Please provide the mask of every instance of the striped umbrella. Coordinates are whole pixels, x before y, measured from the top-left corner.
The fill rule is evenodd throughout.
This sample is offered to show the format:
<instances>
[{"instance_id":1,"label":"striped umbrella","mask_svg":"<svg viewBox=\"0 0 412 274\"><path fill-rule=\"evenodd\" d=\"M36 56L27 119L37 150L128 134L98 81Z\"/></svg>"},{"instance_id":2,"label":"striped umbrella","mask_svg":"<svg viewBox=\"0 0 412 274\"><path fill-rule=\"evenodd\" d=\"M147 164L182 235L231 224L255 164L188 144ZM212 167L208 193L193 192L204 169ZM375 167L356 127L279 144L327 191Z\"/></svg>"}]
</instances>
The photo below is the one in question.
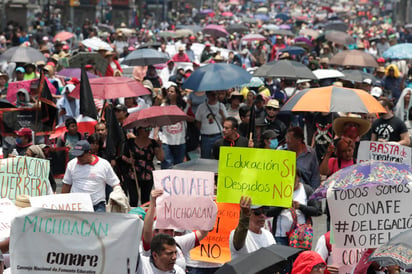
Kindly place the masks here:
<instances>
[{"instance_id":1,"label":"striped umbrella","mask_svg":"<svg viewBox=\"0 0 412 274\"><path fill-rule=\"evenodd\" d=\"M287 101L280 111L309 112L344 112L367 113L385 113L386 111L375 98L364 90L356 89L351 89L334 86L328 86L324 87L306 89L297 93Z\"/></svg>"}]
</instances>

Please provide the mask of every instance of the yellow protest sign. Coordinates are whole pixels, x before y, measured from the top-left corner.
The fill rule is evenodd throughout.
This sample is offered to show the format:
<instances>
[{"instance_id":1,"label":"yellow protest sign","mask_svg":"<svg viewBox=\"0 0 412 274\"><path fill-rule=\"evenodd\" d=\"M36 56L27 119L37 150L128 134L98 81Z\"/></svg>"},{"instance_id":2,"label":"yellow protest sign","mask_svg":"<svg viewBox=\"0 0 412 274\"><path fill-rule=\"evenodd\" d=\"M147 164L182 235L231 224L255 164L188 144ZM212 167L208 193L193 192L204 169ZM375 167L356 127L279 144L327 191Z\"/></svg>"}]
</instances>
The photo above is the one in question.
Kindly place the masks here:
<instances>
[{"instance_id":1,"label":"yellow protest sign","mask_svg":"<svg viewBox=\"0 0 412 274\"><path fill-rule=\"evenodd\" d=\"M217 203L218 210L217 217L213 230L209 232L207 236L201 241L199 246L191 250L190 255L191 259L194 260L216 263L224 263L230 261L231 259L229 243L229 236L231 231L236 228L239 220L240 209L239 204L235 204Z\"/></svg>"},{"instance_id":2,"label":"yellow protest sign","mask_svg":"<svg viewBox=\"0 0 412 274\"><path fill-rule=\"evenodd\" d=\"M272 206L291 207L294 188L294 182L296 166L296 154L290 151L231 147L221 147L220 154L218 174L217 197L217 202L228 203L239 203L241 195L247 195L252 197L252 203L267 206Z\"/></svg>"}]
</instances>

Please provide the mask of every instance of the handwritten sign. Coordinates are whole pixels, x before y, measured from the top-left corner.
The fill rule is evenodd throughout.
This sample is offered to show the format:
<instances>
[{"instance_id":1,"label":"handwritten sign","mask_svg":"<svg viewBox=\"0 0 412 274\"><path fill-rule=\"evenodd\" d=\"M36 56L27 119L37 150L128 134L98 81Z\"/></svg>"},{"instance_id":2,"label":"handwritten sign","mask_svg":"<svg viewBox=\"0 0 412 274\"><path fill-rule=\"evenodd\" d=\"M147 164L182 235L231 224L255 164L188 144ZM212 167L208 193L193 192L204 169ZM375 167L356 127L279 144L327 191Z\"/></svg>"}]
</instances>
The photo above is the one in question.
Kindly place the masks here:
<instances>
[{"instance_id":1,"label":"handwritten sign","mask_svg":"<svg viewBox=\"0 0 412 274\"><path fill-rule=\"evenodd\" d=\"M229 241L229 236L231 231L236 228L239 220L240 208L238 204L217 203L218 210L216 222L213 230L209 232L207 236L201 241L199 246L191 250L190 255L191 259L201 261L216 263L225 263L231 260Z\"/></svg>"},{"instance_id":2,"label":"handwritten sign","mask_svg":"<svg viewBox=\"0 0 412 274\"><path fill-rule=\"evenodd\" d=\"M7 198L13 201L18 195L39 196L52 194L52 190L48 179L50 170L49 161L47 160L29 157L13 157L15 158L0 159L0 198Z\"/></svg>"},{"instance_id":3,"label":"handwritten sign","mask_svg":"<svg viewBox=\"0 0 412 274\"><path fill-rule=\"evenodd\" d=\"M357 158L358 162L373 160L388 161L392 162L403 163L411 165L412 163L412 149L409 147L401 145L391 142L390 143L384 142L365 141L361 141L359 146Z\"/></svg>"},{"instance_id":4,"label":"handwritten sign","mask_svg":"<svg viewBox=\"0 0 412 274\"><path fill-rule=\"evenodd\" d=\"M295 152L264 149L258 149L231 147L221 147L220 151L217 201L225 203L239 203L240 197L243 195L251 196L254 204L273 206L291 207L293 193L296 162Z\"/></svg>"},{"instance_id":5,"label":"handwritten sign","mask_svg":"<svg viewBox=\"0 0 412 274\"><path fill-rule=\"evenodd\" d=\"M333 230L335 243L337 247L345 248L349 247L356 248L375 248L385 243L394 236L401 232L412 229L412 222L410 206L410 200L412 192L412 183L404 185L389 185L365 186L351 189L339 190L329 189L327 193L327 198L331 214L331 227Z\"/></svg>"},{"instance_id":6,"label":"handwritten sign","mask_svg":"<svg viewBox=\"0 0 412 274\"><path fill-rule=\"evenodd\" d=\"M189 171L181 170L160 170L153 172L154 182L155 188L163 189L164 194L157 199L157 205L156 209L157 215L157 227L162 228L185 229L209 230L213 228L216 219L217 209L216 205L213 200L214 192L214 172Z\"/></svg>"},{"instance_id":7,"label":"handwritten sign","mask_svg":"<svg viewBox=\"0 0 412 274\"><path fill-rule=\"evenodd\" d=\"M11 222L14 217L16 214L17 210L15 206L9 199L5 198L6 199L0 199L0 241L4 240L10 236L10 234Z\"/></svg>"},{"instance_id":8,"label":"handwritten sign","mask_svg":"<svg viewBox=\"0 0 412 274\"><path fill-rule=\"evenodd\" d=\"M39 208L23 208L18 214L12 224L10 242L11 272L20 274L31 273L47 274L54 273L100 273L104 274L121 273L134 273L137 263L140 237L143 223L135 214L110 214L86 212L61 211Z\"/></svg>"},{"instance_id":9,"label":"handwritten sign","mask_svg":"<svg viewBox=\"0 0 412 274\"><path fill-rule=\"evenodd\" d=\"M339 248L332 244L332 250L331 255L328 259L327 264L337 266L339 269L339 273L346 274L348 274L352 273L353 268L358 264L362 256L363 252L366 249L362 248Z\"/></svg>"},{"instance_id":10,"label":"handwritten sign","mask_svg":"<svg viewBox=\"0 0 412 274\"><path fill-rule=\"evenodd\" d=\"M57 210L77 211L81 211L94 212L93 205L91 199L90 194L84 193L68 193L66 194L48 195L36 197L30 197L30 202L32 207L36 207L47 208Z\"/></svg>"}]
</instances>

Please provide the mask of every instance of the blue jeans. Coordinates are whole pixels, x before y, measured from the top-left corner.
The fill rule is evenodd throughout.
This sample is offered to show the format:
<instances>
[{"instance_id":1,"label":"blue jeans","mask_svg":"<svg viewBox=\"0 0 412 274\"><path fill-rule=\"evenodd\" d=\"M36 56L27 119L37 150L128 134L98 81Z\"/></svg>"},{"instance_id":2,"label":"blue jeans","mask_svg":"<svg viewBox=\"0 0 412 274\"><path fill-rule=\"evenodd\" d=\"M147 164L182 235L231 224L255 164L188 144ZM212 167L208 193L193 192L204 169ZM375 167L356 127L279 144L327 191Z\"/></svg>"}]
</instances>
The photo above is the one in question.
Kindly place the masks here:
<instances>
[{"instance_id":1,"label":"blue jeans","mask_svg":"<svg viewBox=\"0 0 412 274\"><path fill-rule=\"evenodd\" d=\"M217 133L219 134L207 135L202 134L201 137L201 158L212 159L214 158L212 154L212 152L213 146L216 141L222 137L222 135L221 133Z\"/></svg>"},{"instance_id":2,"label":"blue jeans","mask_svg":"<svg viewBox=\"0 0 412 274\"><path fill-rule=\"evenodd\" d=\"M276 244L281 245L289 246L289 241L288 237L275 237L276 243Z\"/></svg>"},{"instance_id":3,"label":"blue jeans","mask_svg":"<svg viewBox=\"0 0 412 274\"><path fill-rule=\"evenodd\" d=\"M186 149L186 144L176 145L161 144L164 152L164 161L162 161L161 165L161 169L168 169L172 166L183 162L184 160Z\"/></svg>"},{"instance_id":4,"label":"blue jeans","mask_svg":"<svg viewBox=\"0 0 412 274\"><path fill-rule=\"evenodd\" d=\"M103 201L95 205L93 205L93 207L95 212L106 212L106 206L105 201Z\"/></svg>"}]
</instances>

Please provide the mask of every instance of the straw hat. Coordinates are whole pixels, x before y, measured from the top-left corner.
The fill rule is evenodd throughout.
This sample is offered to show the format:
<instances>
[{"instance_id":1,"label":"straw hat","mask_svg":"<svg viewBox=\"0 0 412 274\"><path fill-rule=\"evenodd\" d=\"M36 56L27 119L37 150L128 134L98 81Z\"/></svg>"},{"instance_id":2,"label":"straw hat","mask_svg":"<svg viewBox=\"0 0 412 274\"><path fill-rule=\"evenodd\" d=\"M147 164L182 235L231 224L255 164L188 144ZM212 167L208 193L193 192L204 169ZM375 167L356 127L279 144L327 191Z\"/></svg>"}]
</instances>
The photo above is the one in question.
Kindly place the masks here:
<instances>
[{"instance_id":1,"label":"straw hat","mask_svg":"<svg viewBox=\"0 0 412 274\"><path fill-rule=\"evenodd\" d=\"M30 197L27 195L18 195L16 198L15 202L15 206L21 208L31 207L30 201Z\"/></svg>"},{"instance_id":2,"label":"straw hat","mask_svg":"<svg viewBox=\"0 0 412 274\"><path fill-rule=\"evenodd\" d=\"M359 125L359 136L362 136L368 132L371 127L371 123L367 120L363 119L358 115L353 114L349 114L349 115L341 117L336 118L333 122L333 129L336 135L341 137L344 133L344 128L345 124L351 122L351 123L355 123Z\"/></svg>"}]
</instances>

